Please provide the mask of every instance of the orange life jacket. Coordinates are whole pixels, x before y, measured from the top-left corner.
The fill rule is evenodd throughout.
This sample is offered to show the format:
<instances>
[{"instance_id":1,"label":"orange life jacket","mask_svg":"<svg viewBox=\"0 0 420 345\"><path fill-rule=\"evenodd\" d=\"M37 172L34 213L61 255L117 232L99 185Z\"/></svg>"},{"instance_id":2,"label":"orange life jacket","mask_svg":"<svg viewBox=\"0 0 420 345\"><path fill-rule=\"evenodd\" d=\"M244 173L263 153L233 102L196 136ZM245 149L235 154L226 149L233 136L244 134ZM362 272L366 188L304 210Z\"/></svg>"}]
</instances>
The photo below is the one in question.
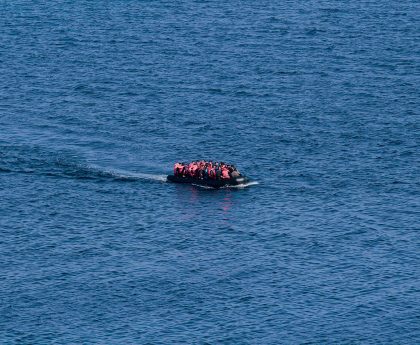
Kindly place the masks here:
<instances>
[{"instance_id":1,"label":"orange life jacket","mask_svg":"<svg viewBox=\"0 0 420 345\"><path fill-rule=\"evenodd\" d=\"M182 168L182 165L181 164L177 162L177 163L174 164L174 174L175 176L179 174Z\"/></svg>"},{"instance_id":2,"label":"orange life jacket","mask_svg":"<svg viewBox=\"0 0 420 345\"><path fill-rule=\"evenodd\" d=\"M195 164L193 164L191 170L191 175L194 177L198 168L199 167Z\"/></svg>"},{"instance_id":3,"label":"orange life jacket","mask_svg":"<svg viewBox=\"0 0 420 345\"><path fill-rule=\"evenodd\" d=\"M228 179L230 178L228 169L224 167L223 166L222 171L221 177L224 179Z\"/></svg>"}]
</instances>

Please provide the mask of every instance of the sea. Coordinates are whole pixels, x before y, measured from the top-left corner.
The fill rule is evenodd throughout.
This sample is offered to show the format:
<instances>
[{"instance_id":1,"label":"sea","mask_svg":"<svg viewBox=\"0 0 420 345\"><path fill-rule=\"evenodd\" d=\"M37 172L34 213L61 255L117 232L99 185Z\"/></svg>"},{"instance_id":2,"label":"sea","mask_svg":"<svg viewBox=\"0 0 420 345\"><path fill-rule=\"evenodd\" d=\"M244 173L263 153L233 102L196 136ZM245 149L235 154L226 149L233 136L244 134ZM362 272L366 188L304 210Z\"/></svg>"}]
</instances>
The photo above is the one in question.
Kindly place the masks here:
<instances>
[{"instance_id":1,"label":"sea","mask_svg":"<svg viewBox=\"0 0 420 345\"><path fill-rule=\"evenodd\" d=\"M316 0L299 1L143 0L55 0L51 1L5 0L0 2L0 344L393 344L420 344L420 125L420 43L419 24L420 4L418 0L350 1ZM239 188L211 189L165 182L175 162L200 159L232 163L253 182Z\"/></svg>"}]
</instances>

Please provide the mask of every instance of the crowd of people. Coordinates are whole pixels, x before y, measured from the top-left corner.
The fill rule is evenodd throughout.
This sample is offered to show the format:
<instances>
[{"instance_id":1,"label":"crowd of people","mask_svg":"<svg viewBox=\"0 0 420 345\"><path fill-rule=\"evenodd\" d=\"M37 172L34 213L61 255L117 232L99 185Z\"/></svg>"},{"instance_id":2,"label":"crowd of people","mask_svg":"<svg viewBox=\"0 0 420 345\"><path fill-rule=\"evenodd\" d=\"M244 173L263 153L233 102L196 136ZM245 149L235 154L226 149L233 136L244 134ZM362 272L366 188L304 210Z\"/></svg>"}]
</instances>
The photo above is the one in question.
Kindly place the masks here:
<instances>
[{"instance_id":1,"label":"crowd of people","mask_svg":"<svg viewBox=\"0 0 420 345\"><path fill-rule=\"evenodd\" d=\"M228 179L238 177L241 175L234 165L230 165L223 162L204 161L202 160L200 161L194 161L190 163L181 163L177 162L174 166L174 176L185 177L191 177L199 179Z\"/></svg>"}]
</instances>

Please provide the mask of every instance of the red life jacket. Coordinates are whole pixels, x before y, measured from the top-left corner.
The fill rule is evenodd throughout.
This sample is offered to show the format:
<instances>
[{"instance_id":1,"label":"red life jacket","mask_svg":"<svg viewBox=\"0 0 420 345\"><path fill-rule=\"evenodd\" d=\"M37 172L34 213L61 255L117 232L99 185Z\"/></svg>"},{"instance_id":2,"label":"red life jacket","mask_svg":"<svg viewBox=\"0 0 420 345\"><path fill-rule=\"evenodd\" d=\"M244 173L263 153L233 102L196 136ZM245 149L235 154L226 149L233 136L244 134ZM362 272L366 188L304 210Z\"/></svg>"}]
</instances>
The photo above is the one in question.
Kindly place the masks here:
<instances>
[{"instance_id":1,"label":"red life jacket","mask_svg":"<svg viewBox=\"0 0 420 345\"><path fill-rule=\"evenodd\" d=\"M194 177L196 176L196 174L198 167L196 164L193 164L191 170L191 176Z\"/></svg>"},{"instance_id":2,"label":"red life jacket","mask_svg":"<svg viewBox=\"0 0 420 345\"><path fill-rule=\"evenodd\" d=\"M221 177L224 179L228 179L230 178L228 169L224 167L223 166L222 171Z\"/></svg>"},{"instance_id":3,"label":"red life jacket","mask_svg":"<svg viewBox=\"0 0 420 345\"><path fill-rule=\"evenodd\" d=\"M180 174L182 170L183 166L179 163L177 163L179 162L175 163L174 168L174 175L176 176Z\"/></svg>"}]
</instances>

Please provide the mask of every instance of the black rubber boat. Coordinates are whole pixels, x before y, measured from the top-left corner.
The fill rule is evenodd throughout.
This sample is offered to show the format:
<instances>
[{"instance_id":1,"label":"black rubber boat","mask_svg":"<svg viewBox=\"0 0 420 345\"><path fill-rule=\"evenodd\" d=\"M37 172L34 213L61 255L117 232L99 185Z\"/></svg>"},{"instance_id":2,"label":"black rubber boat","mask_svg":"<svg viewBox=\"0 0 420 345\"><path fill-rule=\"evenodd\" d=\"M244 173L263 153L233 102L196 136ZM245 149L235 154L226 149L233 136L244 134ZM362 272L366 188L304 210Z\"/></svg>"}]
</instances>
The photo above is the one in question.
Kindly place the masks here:
<instances>
[{"instance_id":1,"label":"black rubber boat","mask_svg":"<svg viewBox=\"0 0 420 345\"><path fill-rule=\"evenodd\" d=\"M199 185L209 187L215 188L219 188L227 186L236 186L245 184L251 181L245 176L241 176L228 179L202 179L190 177L180 176L168 175L167 178L168 182Z\"/></svg>"}]
</instances>

